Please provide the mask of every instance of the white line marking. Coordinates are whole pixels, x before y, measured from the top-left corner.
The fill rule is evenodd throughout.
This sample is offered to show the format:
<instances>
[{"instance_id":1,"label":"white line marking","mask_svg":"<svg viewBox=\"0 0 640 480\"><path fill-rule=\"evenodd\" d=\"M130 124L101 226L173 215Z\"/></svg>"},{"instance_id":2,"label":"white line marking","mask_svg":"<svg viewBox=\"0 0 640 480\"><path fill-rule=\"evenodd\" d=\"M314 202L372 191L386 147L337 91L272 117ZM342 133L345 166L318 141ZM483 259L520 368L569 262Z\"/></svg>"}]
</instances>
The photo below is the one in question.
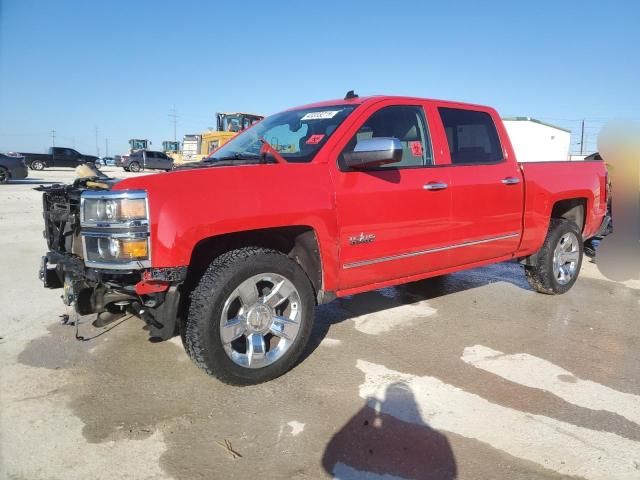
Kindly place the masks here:
<instances>
[{"instance_id":1,"label":"white line marking","mask_svg":"<svg viewBox=\"0 0 640 480\"><path fill-rule=\"evenodd\" d=\"M612 433L595 431L543 416L520 411L492 403L481 397L445 383L434 377L405 374L359 359L356 366L365 373L365 383L360 386L359 394L372 408L406 422L428 425L432 428L451 432L486 443L515 457L533 462L543 467L565 475L580 476L590 480L632 479L640 477L640 444ZM396 382L405 383L414 395L416 405L408 406L396 401L385 402L387 388Z\"/></svg>"},{"instance_id":2,"label":"white line marking","mask_svg":"<svg viewBox=\"0 0 640 480\"><path fill-rule=\"evenodd\" d=\"M465 362L478 368L492 373L515 383L529 387L545 390L574 405L593 410L603 410L619 414L631 421L640 425L640 396L621 392L592 381L579 379L568 371L546 360L524 353L508 355L481 345L465 348L462 358Z\"/></svg>"},{"instance_id":3,"label":"white line marking","mask_svg":"<svg viewBox=\"0 0 640 480\"><path fill-rule=\"evenodd\" d=\"M438 311L429 305L427 301L421 301L413 304L401 305L392 308L388 308L379 312L370 313L354 318L355 324L355 328L360 332L371 335L377 335L385 333L398 328L407 327L415 323L418 319L435 315Z\"/></svg>"},{"instance_id":4,"label":"white line marking","mask_svg":"<svg viewBox=\"0 0 640 480\"><path fill-rule=\"evenodd\" d=\"M287 423L288 426L291 427L291 433L293 436L297 436L299 434L304 430L305 424L294 420Z\"/></svg>"},{"instance_id":5,"label":"white line marking","mask_svg":"<svg viewBox=\"0 0 640 480\"><path fill-rule=\"evenodd\" d=\"M320 346L323 346L333 348L337 347L341 345L341 340L327 337L326 337L321 341Z\"/></svg>"}]
</instances>

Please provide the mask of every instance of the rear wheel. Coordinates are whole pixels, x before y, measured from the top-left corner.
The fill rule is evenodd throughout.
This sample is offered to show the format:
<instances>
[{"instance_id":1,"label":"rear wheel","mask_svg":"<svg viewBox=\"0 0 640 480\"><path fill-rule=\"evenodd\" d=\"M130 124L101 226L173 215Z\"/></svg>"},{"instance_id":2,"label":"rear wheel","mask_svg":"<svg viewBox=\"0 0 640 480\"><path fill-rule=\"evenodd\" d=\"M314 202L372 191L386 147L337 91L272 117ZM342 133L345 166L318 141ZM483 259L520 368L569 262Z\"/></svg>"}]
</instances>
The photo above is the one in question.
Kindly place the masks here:
<instances>
[{"instance_id":1,"label":"rear wheel","mask_svg":"<svg viewBox=\"0 0 640 480\"><path fill-rule=\"evenodd\" d=\"M197 365L208 374L226 383L238 385L256 384L276 378L291 369L302 353L308 341L313 320L314 298L310 281L298 264L282 253L264 248L248 247L225 253L212 262L192 294L184 339L185 349Z\"/></svg>"},{"instance_id":2,"label":"rear wheel","mask_svg":"<svg viewBox=\"0 0 640 480\"><path fill-rule=\"evenodd\" d=\"M34 170L44 170L45 166L44 162L40 160L35 160L31 162L30 167Z\"/></svg>"},{"instance_id":3,"label":"rear wheel","mask_svg":"<svg viewBox=\"0 0 640 480\"><path fill-rule=\"evenodd\" d=\"M537 260L535 265L525 265L525 274L530 285L538 292L548 294L561 294L567 292L577 280L580 271L583 255L583 244L582 237L579 227L573 222L562 219L551 219L548 233L543 245L537 254Z\"/></svg>"},{"instance_id":4,"label":"rear wheel","mask_svg":"<svg viewBox=\"0 0 640 480\"><path fill-rule=\"evenodd\" d=\"M129 165L129 171L134 172L139 172L141 171L141 167L139 163L137 162L131 162Z\"/></svg>"},{"instance_id":5,"label":"rear wheel","mask_svg":"<svg viewBox=\"0 0 640 480\"><path fill-rule=\"evenodd\" d=\"M10 175L8 170L4 167L0 167L0 184L4 184L7 183L10 178Z\"/></svg>"}]
</instances>

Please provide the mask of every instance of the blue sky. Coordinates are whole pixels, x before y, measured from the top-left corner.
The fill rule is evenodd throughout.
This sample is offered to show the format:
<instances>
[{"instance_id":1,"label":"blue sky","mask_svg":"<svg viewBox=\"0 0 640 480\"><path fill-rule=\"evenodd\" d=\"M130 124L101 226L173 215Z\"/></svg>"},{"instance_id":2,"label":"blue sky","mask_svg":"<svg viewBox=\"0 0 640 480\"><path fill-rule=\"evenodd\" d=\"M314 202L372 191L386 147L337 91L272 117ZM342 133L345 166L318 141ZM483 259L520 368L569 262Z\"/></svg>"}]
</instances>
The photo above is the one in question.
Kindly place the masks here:
<instances>
[{"instance_id":1,"label":"blue sky","mask_svg":"<svg viewBox=\"0 0 640 480\"><path fill-rule=\"evenodd\" d=\"M461 1L268 1L64 1L0 0L0 150L41 151L51 145L50 130L56 129L56 145L73 146L85 153L96 154L95 127L101 155L109 138L110 154L126 152L128 138L150 138L159 150L162 141L174 137L169 112L174 103L178 114L178 135L201 132L215 125L213 118L216 111L245 111L268 114L299 104L340 97L351 88L362 94L399 94L491 104L504 116L531 116L576 130L582 117L587 119L587 148L593 151L598 129L607 119L622 117L640 120L640 1L531 1L527 2Z\"/></svg>"}]
</instances>

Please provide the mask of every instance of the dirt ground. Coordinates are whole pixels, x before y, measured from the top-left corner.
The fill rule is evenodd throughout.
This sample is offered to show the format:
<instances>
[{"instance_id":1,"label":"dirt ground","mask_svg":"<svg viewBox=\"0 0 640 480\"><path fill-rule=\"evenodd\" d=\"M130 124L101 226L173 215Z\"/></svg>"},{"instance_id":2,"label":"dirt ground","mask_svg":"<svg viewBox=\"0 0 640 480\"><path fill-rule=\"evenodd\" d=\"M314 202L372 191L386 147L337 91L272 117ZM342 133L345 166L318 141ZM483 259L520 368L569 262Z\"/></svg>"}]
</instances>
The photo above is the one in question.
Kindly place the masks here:
<instances>
[{"instance_id":1,"label":"dirt ground","mask_svg":"<svg viewBox=\"0 0 640 480\"><path fill-rule=\"evenodd\" d=\"M640 282L615 283L602 278L594 264L585 260L579 281L567 295L551 297L531 291L517 263L505 263L395 288L389 288L342 299L319 307L312 340L303 362L278 380L252 387L228 387L205 375L188 360L178 337L163 343L150 343L142 322L134 317L101 330L91 326L92 317L83 318L80 330L86 341L74 340L74 328L59 321L66 311L58 290L44 290L36 275L46 246L42 236L41 195L32 189L40 183L72 180L71 170L31 172L31 179L0 186L0 478L23 480L276 478L403 479L549 479L570 476L588 479L639 479L640 471ZM107 174L130 175L109 167Z\"/></svg>"}]
</instances>

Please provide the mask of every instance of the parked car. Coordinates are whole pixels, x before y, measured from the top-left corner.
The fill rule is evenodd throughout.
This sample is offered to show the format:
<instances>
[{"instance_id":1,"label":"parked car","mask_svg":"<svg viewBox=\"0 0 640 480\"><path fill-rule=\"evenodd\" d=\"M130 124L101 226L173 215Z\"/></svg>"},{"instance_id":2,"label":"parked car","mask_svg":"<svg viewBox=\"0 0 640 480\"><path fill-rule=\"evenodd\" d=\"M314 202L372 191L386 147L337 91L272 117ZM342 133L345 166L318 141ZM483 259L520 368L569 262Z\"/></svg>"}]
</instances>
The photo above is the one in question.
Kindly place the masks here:
<instances>
[{"instance_id":1,"label":"parked car","mask_svg":"<svg viewBox=\"0 0 640 480\"><path fill-rule=\"evenodd\" d=\"M96 164L102 166L116 166L116 161L114 157L102 157L97 160Z\"/></svg>"},{"instance_id":2,"label":"parked car","mask_svg":"<svg viewBox=\"0 0 640 480\"><path fill-rule=\"evenodd\" d=\"M12 156L4 154L0 154L0 184L4 184L13 179L23 179L28 177L28 169L24 157L18 156Z\"/></svg>"},{"instance_id":3,"label":"parked car","mask_svg":"<svg viewBox=\"0 0 640 480\"><path fill-rule=\"evenodd\" d=\"M143 170L152 169L169 171L173 169L173 159L166 155L165 153L157 151L138 150L122 160L122 166L125 171L138 172Z\"/></svg>"},{"instance_id":4,"label":"parked car","mask_svg":"<svg viewBox=\"0 0 640 480\"><path fill-rule=\"evenodd\" d=\"M491 107L415 98L382 96L361 98L349 94L345 99L319 103L279 112L237 135L202 163L167 174L130 178L114 183L44 187L44 214L49 250L42 262L41 277L48 288L64 288L64 300L81 314L129 311L146 321L151 337L168 340L178 328L189 356L206 373L232 384L255 384L282 375L298 361L311 335L315 303L487 264L517 259L534 290L550 295L566 293L575 283L581 268L584 240L596 234L607 211L606 171L604 162L562 162L518 163L500 116Z\"/></svg>"},{"instance_id":5,"label":"parked car","mask_svg":"<svg viewBox=\"0 0 640 480\"><path fill-rule=\"evenodd\" d=\"M57 167L69 167L74 168L83 163L90 163L96 165L98 157L90 155L85 155L80 153L73 149L64 147L50 147L47 154L27 153L20 153L25 159L28 166L34 170L42 170L46 168Z\"/></svg>"}]
</instances>

